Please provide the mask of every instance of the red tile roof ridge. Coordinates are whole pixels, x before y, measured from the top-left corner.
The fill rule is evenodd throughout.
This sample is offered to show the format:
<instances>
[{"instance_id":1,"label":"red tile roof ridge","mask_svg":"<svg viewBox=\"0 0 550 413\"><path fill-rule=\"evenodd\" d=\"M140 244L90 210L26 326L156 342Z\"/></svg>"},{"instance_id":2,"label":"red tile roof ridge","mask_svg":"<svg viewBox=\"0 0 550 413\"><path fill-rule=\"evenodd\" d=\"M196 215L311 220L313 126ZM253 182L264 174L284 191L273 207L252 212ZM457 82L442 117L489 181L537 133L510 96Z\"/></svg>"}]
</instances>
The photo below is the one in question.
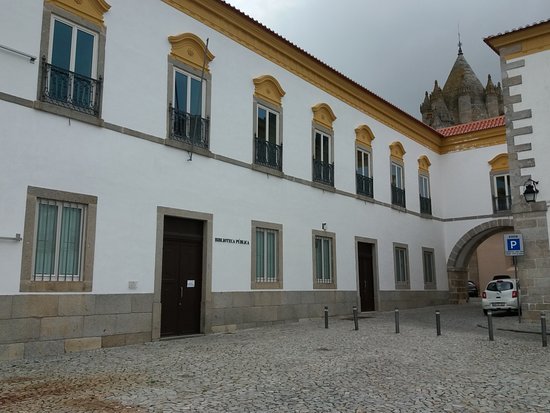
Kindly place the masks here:
<instances>
[{"instance_id":1,"label":"red tile roof ridge","mask_svg":"<svg viewBox=\"0 0 550 413\"><path fill-rule=\"evenodd\" d=\"M448 127L437 129L437 132L446 137L488 129L506 125L505 124L505 115L500 116L487 119L483 119L463 124L455 125Z\"/></svg>"}]
</instances>

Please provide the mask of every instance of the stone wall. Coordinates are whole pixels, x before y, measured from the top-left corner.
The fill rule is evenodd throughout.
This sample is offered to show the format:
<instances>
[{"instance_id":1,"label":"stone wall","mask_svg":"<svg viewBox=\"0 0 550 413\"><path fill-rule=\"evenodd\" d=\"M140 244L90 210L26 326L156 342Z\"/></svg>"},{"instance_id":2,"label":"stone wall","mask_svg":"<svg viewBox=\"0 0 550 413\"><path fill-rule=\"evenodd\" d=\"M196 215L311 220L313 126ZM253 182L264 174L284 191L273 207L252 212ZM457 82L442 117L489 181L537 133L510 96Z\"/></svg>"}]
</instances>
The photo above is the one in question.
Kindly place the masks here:
<instances>
[{"instance_id":1,"label":"stone wall","mask_svg":"<svg viewBox=\"0 0 550 413\"><path fill-rule=\"evenodd\" d=\"M393 310L396 308L403 309L416 308L449 304L450 297L448 291L432 291L428 290L424 291L397 290L393 291L378 291L380 306L379 311L388 311Z\"/></svg>"},{"instance_id":2,"label":"stone wall","mask_svg":"<svg viewBox=\"0 0 550 413\"><path fill-rule=\"evenodd\" d=\"M0 360L27 358L55 355L70 352L141 343L151 341L152 310L153 294L129 294L95 295L88 294L48 295L28 295L0 296Z\"/></svg>"},{"instance_id":3,"label":"stone wall","mask_svg":"<svg viewBox=\"0 0 550 413\"><path fill-rule=\"evenodd\" d=\"M352 307L357 304L357 291L334 291L267 291L245 292L220 292L212 294L211 320L211 332L218 332L231 331L236 329L256 327L275 323L292 322L308 318L318 318L324 316L324 306L328 306L330 316L345 315L352 314Z\"/></svg>"}]
</instances>

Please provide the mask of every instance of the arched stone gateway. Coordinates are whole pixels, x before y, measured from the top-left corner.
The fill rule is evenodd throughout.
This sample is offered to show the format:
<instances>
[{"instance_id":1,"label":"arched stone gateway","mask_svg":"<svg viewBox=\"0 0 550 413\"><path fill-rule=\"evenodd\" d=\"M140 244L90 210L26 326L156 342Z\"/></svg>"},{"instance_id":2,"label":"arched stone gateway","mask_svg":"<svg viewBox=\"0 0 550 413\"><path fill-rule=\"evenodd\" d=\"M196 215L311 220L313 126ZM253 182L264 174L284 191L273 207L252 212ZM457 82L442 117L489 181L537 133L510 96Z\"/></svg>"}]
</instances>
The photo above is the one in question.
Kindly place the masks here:
<instances>
[{"instance_id":1,"label":"arched stone gateway","mask_svg":"<svg viewBox=\"0 0 550 413\"><path fill-rule=\"evenodd\" d=\"M512 218L504 218L486 222L471 229L456 243L448 258L447 266L449 286L449 298L451 304L465 303L468 299L467 288L468 266L471 257L474 252L481 243L494 234L502 231L513 230L513 222Z\"/></svg>"}]
</instances>

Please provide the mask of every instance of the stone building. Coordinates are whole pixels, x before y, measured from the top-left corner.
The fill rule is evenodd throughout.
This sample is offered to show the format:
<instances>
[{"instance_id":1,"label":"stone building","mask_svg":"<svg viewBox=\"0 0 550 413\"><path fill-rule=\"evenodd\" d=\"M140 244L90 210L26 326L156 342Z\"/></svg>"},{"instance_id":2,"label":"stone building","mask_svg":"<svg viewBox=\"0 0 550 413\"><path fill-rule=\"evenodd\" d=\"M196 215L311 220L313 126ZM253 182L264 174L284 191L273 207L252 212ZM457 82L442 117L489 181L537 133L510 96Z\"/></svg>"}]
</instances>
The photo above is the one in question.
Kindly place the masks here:
<instances>
[{"instance_id":1,"label":"stone building","mask_svg":"<svg viewBox=\"0 0 550 413\"><path fill-rule=\"evenodd\" d=\"M550 278L549 221L550 183L548 179L550 175L550 142L548 138L550 134L549 110L550 94L550 19L535 24L486 38L485 42L500 56L506 121L506 132L511 182L511 194L514 231L523 234L525 255L518 258L519 278L522 284L522 308L526 319L533 321L538 319L541 311L550 311ZM527 189L534 191L537 196L533 202L526 202L524 194Z\"/></svg>"},{"instance_id":2,"label":"stone building","mask_svg":"<svg viewBox=\"0 0 550 413\"><path fill-rule=\"evenodd\" d=\"M481 83L464 56L461 45L459 46L458 55L454 64L442 89L436 79L432 93L425 92L424 100L420 106L423 122L435 129L496 117L503 114L502 92L500 83L494 84L489 74L485 88Z\"/></svg>"},{"instance_id":3,"label":"stone building","mask_svg":"<svg viewBox=\"0 0 550 413\"><path fill-rule=\"evenodd\" d=\"M480 240L512 226L506 201L491 183L508 168L504 125L485 118L447 136L402 111L221 0L172 0L140 2L125 0L48 0L4 3L0 19L0 195L0 359L38 356L142 342L186 334L219 332L321 316L327 304L331 315L348 315L355 304L364 312L466 302L467 261ZM451 118L454 106L443 102Z\"/></svg>"}]
</instances>

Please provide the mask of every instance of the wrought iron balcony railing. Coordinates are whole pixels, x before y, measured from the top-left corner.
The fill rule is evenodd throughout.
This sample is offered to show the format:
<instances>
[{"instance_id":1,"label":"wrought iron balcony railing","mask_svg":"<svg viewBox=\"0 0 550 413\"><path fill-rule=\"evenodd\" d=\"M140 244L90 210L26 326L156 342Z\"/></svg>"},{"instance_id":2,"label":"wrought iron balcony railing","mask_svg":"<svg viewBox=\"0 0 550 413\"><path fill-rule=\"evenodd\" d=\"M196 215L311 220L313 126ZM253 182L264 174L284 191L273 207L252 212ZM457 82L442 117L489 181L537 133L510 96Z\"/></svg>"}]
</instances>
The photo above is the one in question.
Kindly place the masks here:
<instances>
[{"instance_id":1,"label":"wrought iron balcony railing","mask_svg":"<svg viewBox=\"0 0 550 413\"><path fill-rule=\"evenodd\" d=\"M422 214L426 214L431 215L432 213L431 202L431 198L427 197L419 196L420 200L420 211Z\"/></svg>"},{"instance_id":2,"label":"wrought iron balcony railing","mask_svg":"<svg viewBox=\"0 0 550 413\"><path fill-rule=\"evenodd\" d=\"M493 209L494 213L502 211L507 211L511 210L511 196L507 195L509 196L501 196L493 197Z\"/></svg>"},{"instance_id":3,"label":"wrought iron balcony railing","mask_svg":"<svg viewBox=\"0 0 550 413\"><path fill-rule=\"evenodd\" d=\"M255 137L255 163L279 170L282 170L282 154L283 156L282 148L282 144L278 145L259 138Z\"/></svg>"},{"instance_id":4,"label":"wrought iron balcony railing","mask_svg":"<svg viewBox=\"0 0 550 413\"><path fill-rule=\"evenodd\" d=\"M95 116L99 116L99 112L102 88L102 78L95 79L72 72L47 63L45 56L42 59L42 83L41 100L50 103L80 112Z\"/></svg>"},{"instance_id":5,"label":"wrought iron balcony railing","mask_svg":"<svg viewBox=\"0 0 550 413\"><path fill-rule=\"evenodd\" d=\"M356 188L357 194L364 195L369 197L373 197L373 178L356 173Z\"/></svg>"},{"instance_id":6,"label":"wrought iron balcony railing","mask_svg":"<svg viewBox=\"0 0 550 413\"><path fill-rule=\"evenodd\" d=\"M327 185L334 186L334 164L329 163L320 161L313 158L313 181L320 182Z\"/></svg>"},{"instance_id":7,"label":"wrought iron balcony railing","mask_svg":"<svg viewBox=\"0 0 550 413\"><path fill-rule=\"evenodd\" d=\"M392 185L391 187L391 191L392 203L394 205L400 206L404 208L406 207L405 196L405 190Z\"/></svg>"},{"instance_id":8,"label":"wrought iron balcony railing","mask_svg":"<svg viewBox=\"0 0 550 413\"><path fill-rule=\"evenodd\" d=\"M201 148L208 149L209 145L209 120L201 117L200 115L193 115L189 113L178 110L170 105L170 121L171 129L170 138L179 141L194 145Z\"/></svg>"}]
</instances>

